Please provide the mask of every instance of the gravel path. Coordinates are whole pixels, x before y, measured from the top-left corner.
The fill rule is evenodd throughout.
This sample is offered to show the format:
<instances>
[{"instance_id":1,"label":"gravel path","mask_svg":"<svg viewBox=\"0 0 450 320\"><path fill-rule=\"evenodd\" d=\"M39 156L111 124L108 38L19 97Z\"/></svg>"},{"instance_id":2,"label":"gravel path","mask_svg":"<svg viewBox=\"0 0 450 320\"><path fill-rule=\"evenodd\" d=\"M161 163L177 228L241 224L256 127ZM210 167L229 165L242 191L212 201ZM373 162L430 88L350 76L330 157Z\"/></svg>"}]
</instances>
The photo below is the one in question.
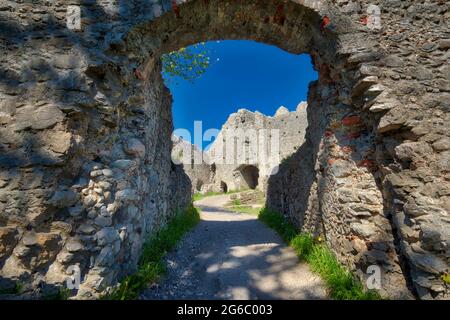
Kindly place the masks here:
<instances>
[{"instance_id":1,"label":"gravel path","mask_svg":"<svg viewBox=\"0 0 450 320\"><path fill-rule=\"evenodd\" d=\"M285 245L280 237L272 230L267 227L254 216L236 213L228 212L222 207L230 200L228 194L204 198L194 204L201 209L201 221L192 232L186 235L175 250L167 255L166 260L168 272L165 278L158 284L152 286L141 295L141 299L326 299L326 291L322 282L319 277L311 272L307 264L299 262L293 250Z\"/></svg>"}]
</instances>

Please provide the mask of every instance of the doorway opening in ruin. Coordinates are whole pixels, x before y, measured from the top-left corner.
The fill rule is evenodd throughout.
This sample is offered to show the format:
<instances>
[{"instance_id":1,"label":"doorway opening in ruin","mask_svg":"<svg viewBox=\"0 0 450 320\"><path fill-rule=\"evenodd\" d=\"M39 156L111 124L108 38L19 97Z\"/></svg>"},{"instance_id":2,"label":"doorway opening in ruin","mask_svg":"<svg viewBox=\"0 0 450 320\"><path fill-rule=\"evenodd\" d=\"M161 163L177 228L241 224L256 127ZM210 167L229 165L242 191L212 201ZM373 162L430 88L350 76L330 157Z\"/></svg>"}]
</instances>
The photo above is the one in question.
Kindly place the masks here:
<instances>
[{"instance_id":1,"label":"doorway opening in ruin","mask_svg":"<svg viewBox=\"0 0 450 320\"><path fill-rule=\"evenodd\" d=\"M253 165L242 165L238 170L241 176L244 183L241 187L242 188L256 189L258 185L259 173L259 168Z\"/></svg>"},{"instance_id":2,"label":"doorway opening in ruin","mask_svg":"<svg viewBox=\"0 0 450 320\"><path fill-rule=\"evenodd\" d=\"M221 181L220 184L220 188L221 192L226 193L228 192L228 188L227 184L223 181Z\"/></svg>"},{"instance_id":3,"label":"doorway opening in ruin","mask_svg":"<svg viewBox=\"0 0 450 320\"><path fill-rule=\"evenodd\" d=\"M171 97L161 78L161 56L196 43L221 40L251 40L274 46L293 54L308 54L319 75L318 80L310 84L308 98L308 116L315 125L309 133L307 146L299 149L293 157L282 158L279 172L268 180L269 192L273 197L270 204L296 224L299 228L304 226L307 214L322 215L311 219L310 231L317 234L327 232L327 241L338 251L345 246L339 241L351 234L369 238L367 231L381 233L375 220L384 220L382 209L383 200L372 175L377 169L376 151L374 140L379 128L365 103L373 100L382 89L375 87L367 97L363 94L377 82L376 76L371 76L372 66L362 65L376 61L369 49L374 45L369 41L353 38L354 25L342 14L332 12L332 18L323 15L318 8L292 1L271 0L267 1L251 0L245 2L192 0L180 5L157 19L140 24L130 31L122 42L111 49L118 54L127 53L123 60L130 59L130 74L120 82L106 74L105 78L106 88L114 88L119 82L137 88L137 98L132 102L124 101L125 107L135 102L142 103L148 122L158 128L145 137L152 156L158 150L158 170L165 171L164 164L170 163L170 144L156 147L155 141L169 141L173 115L165 113L173 103ZM334 212L346 212L349 217L356 211L335 201L329 206L324 201L332 201L349 189L356 192L358 187L370 186L372 201L381 207L374 209L374 204L358 206L358 212L371 212L364 223L344 224L335 220ZM114 69L107 65L108 72L115 75L120 72L119 81L126 69ZM234 187L218 179L219 188L225 192ZM309 157L308 162L299 163L300 152ZM309 213L308 203L321 210L317 213ZM161 203L172 196L162 190ZM356 172L361 183L356 184L350 177ZM315 175L315 164L322 175ZM389 123L381 130L390 130ZM214 170L217 176L219 169L218 165ZM266 168L260 167L260 176ZM337 222L343 227L335 228Z\"/></svg>"}]
</instances>

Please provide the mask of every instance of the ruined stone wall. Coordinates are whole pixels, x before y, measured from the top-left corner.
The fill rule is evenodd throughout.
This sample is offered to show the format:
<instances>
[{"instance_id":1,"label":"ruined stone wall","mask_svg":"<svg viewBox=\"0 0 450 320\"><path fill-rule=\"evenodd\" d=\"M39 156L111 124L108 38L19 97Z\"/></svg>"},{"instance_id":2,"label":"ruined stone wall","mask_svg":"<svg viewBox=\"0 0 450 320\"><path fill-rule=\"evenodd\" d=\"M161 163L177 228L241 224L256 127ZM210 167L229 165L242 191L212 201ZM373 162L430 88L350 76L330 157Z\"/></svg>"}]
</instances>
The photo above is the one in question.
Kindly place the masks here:
<instances>
[{"instance_id":1,"label":"ruined stone wall","mask_svg":"<svg viewBox=\"0 0 450 320\"><path fill-rule=\"evenodd\" d=\"M37 1L29 2L0 0L0 275L2 288L20 281L28 292L47 293L62 285L69 266L80 265L83 283L77 297L94 296L135 268L143 240L156 228L164 223L177 207L185 205L191 188L186 178L170 160L172 127L169 95L159 74L161 54L201 41L227 39L250 39L277 46L292 53L309 53L319 74L318 86L309 94L307 146L298 150L312 151L310 157L294 157L285 163L294 171L314 168L314 175L300 174L299 186L286 174L278 175L268 203L310 230L320 230L341 261L363 273L366 261L380 263L386 276L382 286L387 291L396 283L398 296L409 295L406 282L419 298L448 299L448 285L440 278L448 271L449 253L449 102L449 5L446 1L382 0L368 1L259 0L237 1L220 0L162 1ZM81 31L66 28L67 4L79 4L82 12ZM379 26L373 23L375 12L369 5L379 5L381 22ZM294 191L309 203L300 203L290 193ZM349 256L350 245L357 258Z\"/></svg>"},{"instance_id":2,"label":"ruined stone wall","mask_svg":"<svg viewBox=\"0 0 450 320\"><path fill-rule=\"evenodd\" d=\"M375 147L373 136L366 131L359 116L347 115L353 112L349 106L337 105L335 87L324 84L312 83L309 90L308 120L310 124L307 130L306 141L295 154L282 164L279 173L269 178L267 195L269 207L285 214L303 231L324 239L328 245L335 253L340 261L351 268L364 282L368 275L365 272L370 265L377 265L381 267L383 283L383 294L398 298L406 298L411 297L405 289L406 283L397 257L390 221L385 217L381 193L374 177L376 170L373 166L373 151Z\"/></svg>"},{"instance_id":3,"label":"ruined stone wall","mask_svg":"<svg viewBox=\"0 0 450 320\"><path fill-rule=\"evenodd\" d=\"M191 181L192 193L204 192L207 185L211 184L212 173L211 168L205 154L196 146L187 141L184 140L180 137L173 136L172 161L181 164L185 172Z\"/></svg>"},{"instance_id":4,"label":"ruined stone wall","mask_svg":"<svg viewBox=\"0 0 450 320\"><path fill-rule=\"evenodd\" d=\"M67 4L76 4L76 1L37 2L33 4L1 0L0 122L0 286L5 290L20 282L26 295L34 296L55 294L71 274L70 267L79 266L81 273L81 288L75 292L80 299L95 296L135 269L140 255L142 243L157 229L163 226L170 217L190 202L190 182L180 167L172 165L170 159L172 124L171 97L157 71L146 81L132 84L120 76L130 65L122 64L123 70L105 70L96 66L107 59L100 50L130 22L128 12L119 12L111 2L92 2L82 6L83 32L71 31L65 27Z\"/></svg>"},{"instance_id":5,"label":"ruined stone wall","mask_svg":"<svg viewBox=\"0 0 450 320\"><path fill-rule=\"evenodd\" d=\"M268 177L274 172L282 161L294 153L297 148L304 142L305 129L307 125L306 114L306 103L300 103L295 111L290 112L284 107L280 107L273 116L267 116L259 112L252 112L242 108L236 113L231 114L222 127L220 132L206 153L209 163L215 165L215 172L212 177L210 189L214 191L221 191L221 184L226 183L228 190L234 190L254 188L253 182L251 177L246 177L246 171L249 167L258 172L258 177L255 182L259 190L266 190Z\"/></svg>"}]
</instances>

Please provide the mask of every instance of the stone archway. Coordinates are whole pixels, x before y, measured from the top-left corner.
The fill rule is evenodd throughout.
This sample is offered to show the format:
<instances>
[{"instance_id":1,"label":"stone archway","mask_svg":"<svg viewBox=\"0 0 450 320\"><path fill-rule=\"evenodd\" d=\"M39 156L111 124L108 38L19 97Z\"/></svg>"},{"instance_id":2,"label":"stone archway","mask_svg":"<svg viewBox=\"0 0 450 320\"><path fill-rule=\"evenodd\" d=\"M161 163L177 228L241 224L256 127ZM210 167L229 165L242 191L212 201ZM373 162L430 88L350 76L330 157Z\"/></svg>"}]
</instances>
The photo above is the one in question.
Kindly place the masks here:
<instances>
[{"instance_id":1,"label":"stone archway","mask_svg":"<svg viewBox=\"0 0 450 320\"><path fill-rule=\"evenodd\" d=\"M228 192L228 187L227 183L226 183L223 181L221 181L220 184L220 188L221 192L226 193Z\"/></svg>"},{"instance_id":2,"label":"stone archway","mask_svg":"<svg viewBox=\"0 0 450 320\"><path fill-rule=\"evenodd\" d=\"M170 163L171 97L161 78L160 54L202 41L220 39L249 39L275 45L289 52L310 54L320 80L310 85L308 104L308 129L306 142L292 158L281 165L279 173L269 179L267 205L283 213L303 230L322 234L339 259L364 279L367 265L380 264L383 276L382 289L395 297L410 296L405 283L409 282L421 298L448 298L448 291L439 278L446 270L445 258L448 205L448 131L446 127L448 92L443 54L449 47L443 36L445 27L439 5L407 1L402 4L407 13L421 19L419 26L409 21L410 28L403 37L396 26L403 23L396 4L381 0L383 30L368 28L369 1L358 1L357 5L327 1L250 0L245 2L192 0L155 3L146 2L125 4L117 11L97 5L86 8L87 18L83 32L69 31L54 21L63 19L56 3L41 8L51 16L36 24L34 15L23 19L6 12L9 29L31 31L32 37L16 36L22 32L10 32L4 61L21 61L3 71L0 92L5 96L1 121L0 193L1 285L8 286L16 280L26 284L28 289L51 290L65 282L68 268L75 265L81 269L82 284L76 295L80 297L94 297L135 268L145 238L164 223L176 208L188 204L191 186L181 168ZM414 69L412 78L404 75ZM419 41L412 45L409 38ZM39 37L47 39L37 44Z\"/></svg>"}]
</instances>

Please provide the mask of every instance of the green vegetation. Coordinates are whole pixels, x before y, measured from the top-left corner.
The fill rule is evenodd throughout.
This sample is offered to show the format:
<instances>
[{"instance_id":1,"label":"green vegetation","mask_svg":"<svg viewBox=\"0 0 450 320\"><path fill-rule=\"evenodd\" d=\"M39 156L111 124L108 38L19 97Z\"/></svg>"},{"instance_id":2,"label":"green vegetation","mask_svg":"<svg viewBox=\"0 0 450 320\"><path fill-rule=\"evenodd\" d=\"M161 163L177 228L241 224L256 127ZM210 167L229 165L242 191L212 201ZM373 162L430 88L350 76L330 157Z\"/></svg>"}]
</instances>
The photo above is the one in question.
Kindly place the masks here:
<instances>
[{"instance_id":1,"label":"green vegetation","mask_svg":"<svg viewBox=\"0 0 450 320\"><path fill-rule=\"evenodd\" d=\"M198 78L205 73L210 64L209 52L204 48L206 43L201 43L188 47L182 48L177 51L175 51L162 55L162 60L163 72L172 79L178 77L191 82Z\"/></svg>"},{"instance_id":2,"label":"green vegetation","mask_svg":"<svg viewBox=\"0 0 450 320\"><path fill-rule=\"evenodd\" d=\"M372 300L381 299L380 295L374 290L364 291L363 285L344 267L338 262L335 256L320 239L315 239L309 235L305 234L299 234L295 228L285 220L283 216L266 208L259 213L259 219L279 233L286 243L288 243L296 252L298 256L309 264L313 272L318 273L323 279L328 287L331 298L342 300Z\"/></svg>"},{"instance_id":3,"label":"green vegetation","mask_svg":"<svg viewBox=\"0 0 450 320\"><path fill-rule=\"evenodd\" d=\"M241 200L239 199L235 199L232 201L232 205L235 206L240 206L241 204Z\"/></svg>"},{"instance_id":4,"label":"green vegetation","mask_svg":"<svg viewBox=\"0 0 450 320\"><path fill-rule=\"evenodd\" d=\"M66 288L60 287L56 293L43 295L42 298L44 300L66 300L69 298L70 294L70 290ZM18 295L22 293L23 293L23 284L20 282L16 282L14 287L6 289L0 289L0 295Z\"/></svg>"},{"instance_id":5,"label":"green vegetation","mask_svg":"<svg viewBox=\"0 0 450 320\"><path fill-rule=\"evenodd\" d=\"M242 190L231 190L225 193L223 192L216 192L210 191L204 194L199 193L199 192L193 194L192 201L197 201L210 196L220 195L227 194L232 194L244 191Z\"/></svg>"},{"instance_id":6,"label":"green vegetation","mask_svg":"<svg viewBox=\"0 0 450 320\"><path fill-rule=\"evenodd\" d=\"M166 227L162 229L153 236L144 244L141 258L139 262L137 272L125 278L115 290L103 299L118 300L125 300L136 299L141 291L146 288L148 284L158 280L165 272L165 267L163 259L167 252L171 250L183 236L186 232L193 228L200 220L200 216L197 209L192 206L191 207L179 213L170 221Z\"/></svg>"},{"instance_id":7,"label":"green vegetation","mask_svg":"<svg viewBox=\"0 0 450 320\"><path fill-rule=\"evenodd\" d=\"M210 196L225 194L222 192L213 192L211 191L204 194L199 193L195 193L192 198L193 201L197 201Z\"/></svg>"},{"instance_id":8,"label":"green vegetation","mask_svg":"<svg viewBox=\"0 0 450 320\"><path fill-rule=\"evenodd\" d=\"M14 286L14 287L6 289L0 289L0 295L10 295L19 294L22 292L23 288L23 284L19 282L16 282Z\"/></svg>"},{"instance_id":9,"label":"green vegetation","mask_svg":"<svg viewBox=\"0 0 450 320\"><path fill-rule=\"evenodd\" d=\"M253 215L257 215L260 213L261 209L260 207L254 207L242 205L236 205L238 206L233 206L226 208L228 209L235 212L248 214Z\"/></svg>"},{"instance_id":10,"label":"green vegetation","mask_svg":"<svg viewBox=\"0 0 450 320\"><path fill-rule=\"evenodd\" d=\"M450 284L450 274L448 273L446 273L442 275L441 278L446 284Z\"/></svg>"},{"instance_id":11,"label":"green vegetation","mask_svg":"<svg viewBox=\"0 0 450 320\"><path fill-rule=\"evenodd\" d=\"M232 198L230 202L225 205L227 209L235 212L253 215L258 215L261 209L265 202L264 194L260 191L256 190L248 190L244 191L241 190L236 192L242 192L239 198Z\"/></svg>"}]
</instances>

